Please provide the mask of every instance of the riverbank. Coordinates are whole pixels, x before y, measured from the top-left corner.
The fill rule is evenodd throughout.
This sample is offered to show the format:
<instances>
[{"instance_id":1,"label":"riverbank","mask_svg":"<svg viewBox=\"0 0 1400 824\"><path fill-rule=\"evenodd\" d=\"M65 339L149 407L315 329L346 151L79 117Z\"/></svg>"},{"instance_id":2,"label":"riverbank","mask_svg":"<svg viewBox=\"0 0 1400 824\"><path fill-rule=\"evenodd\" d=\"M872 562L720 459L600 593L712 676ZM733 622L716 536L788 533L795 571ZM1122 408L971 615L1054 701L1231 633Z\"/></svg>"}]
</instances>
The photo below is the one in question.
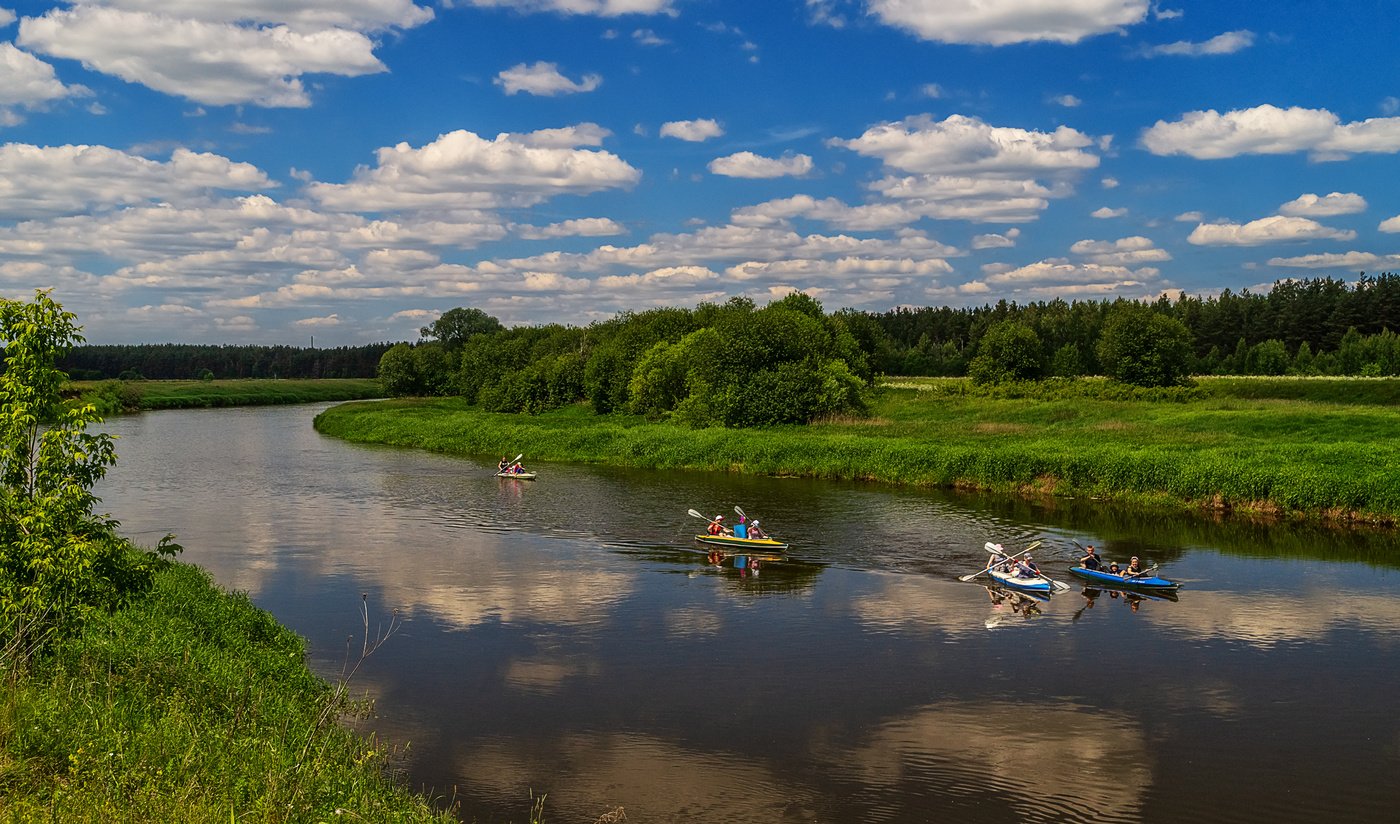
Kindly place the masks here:
<instances>
[{"instance_id":1,"label":"riverbank","mask_svg":"<svg viewBox=\"0 0 1400 824\"><path fill-rule=\"evenodd\" d=\"M919 380L893 382L880 390L869 417L763 429L691 429L634 417L594 415L582 405L536 416L487 413L454 399L401 400L336 406L315 418L319 432L351 441L423 448L447 453L482 456L524 452L529 459L592 462L658 469L718 470L777 476L802 476L977 489L1037 496L1095 497L1157 507L1202 509L1393 526L1400 514L1400 417L1387 402L1347 403L1353 388L1338 380L1320 388L1280 379L1276 393L1257 380L1238 393L1227 385L1204 384L1191 392L1121 399L1087 384L995 397L966 392L965 384ZM1389 398L1394 387L1375 384L1363 396ZM1284 398L1311 393L1320 399L1279 399Z\"/></svg>"},{"instance_id":2,"label":"riverbank","mask_svg":"<svg viewBox=\"0 0 1400 824\"><path fill-rule=\"evenodd\" d=\"M0 649L0 818L9 821L104 821L257 822L352 821L456 822L456 817L395 783L393 747L340 726L340 720L368 706L353 702L307 669L303 641L241 595L221 592L199 568L175 562L158 575L152 595L116 613L95 618L78 637L61 642L26 673L16 673Z\"/></svg>"},{"instance_id":3,"label":"riverbank","mask_svg":"<svg viewBox=\"0 0 1400 824\"><path fill-rule=\"evenodd\" d=\"M158 381L72 381L65 386L65 396L78 397L96 405L103 414L182 408L203 408L364 400L385 396L378 379L328 379L273 379Z\"/></svg>"}]
</instances>

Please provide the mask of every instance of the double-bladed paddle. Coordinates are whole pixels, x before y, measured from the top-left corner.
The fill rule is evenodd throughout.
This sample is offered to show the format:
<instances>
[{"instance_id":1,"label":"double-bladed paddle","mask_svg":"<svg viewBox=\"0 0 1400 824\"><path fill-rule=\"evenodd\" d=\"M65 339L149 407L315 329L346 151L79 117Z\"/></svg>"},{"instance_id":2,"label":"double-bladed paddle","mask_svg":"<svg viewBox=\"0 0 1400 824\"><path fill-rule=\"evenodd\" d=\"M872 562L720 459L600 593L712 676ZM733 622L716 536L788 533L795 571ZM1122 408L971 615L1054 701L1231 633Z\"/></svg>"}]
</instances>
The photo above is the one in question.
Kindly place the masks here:
<instances>
[{"instance_id":1,"label":"double-bladed paddle","mask_svg":"<svg viewBox=\"0 0 1400 824\"><path fill-rule=\"evenodd\" d=\"M1007 556L1004 560L1012 560L1025 554L1040 546L1041 541L1036 541L1023 550L1013 555ZM971 580L991 570L991 565L975 573L963 576L959 576L959 580L966 582Z\"/></svg>"}]
</instances>

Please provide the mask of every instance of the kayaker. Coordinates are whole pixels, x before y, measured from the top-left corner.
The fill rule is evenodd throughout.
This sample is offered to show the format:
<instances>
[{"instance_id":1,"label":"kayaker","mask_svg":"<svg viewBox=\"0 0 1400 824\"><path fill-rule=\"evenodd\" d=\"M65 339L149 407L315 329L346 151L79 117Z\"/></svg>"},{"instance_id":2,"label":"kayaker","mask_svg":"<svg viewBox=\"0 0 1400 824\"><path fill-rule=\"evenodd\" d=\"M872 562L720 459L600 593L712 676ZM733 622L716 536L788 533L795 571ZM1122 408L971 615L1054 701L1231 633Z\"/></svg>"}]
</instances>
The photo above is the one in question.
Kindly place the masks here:
<instances>
[{"instance_id":1,"label":"kayaker","mask_svg":"<svg viewBox=\"0 0 1400 824\"><path fill-rule=\"evenodd\" d=\"M525 474L526 470L522 463L517 462L511 471L516 475Z\"/></svg>"},{"instance_id":2,"label":"kayaker","mask_svg":"<svg viewBox=\"0 0 1400 824\"><path fill-rule=\"evenodd\" d=\"M711 522L707 530L710 535L716 535L714 536L725 534L727 531L722 523L723 519L723 515L717 515Z\"/></svg>"},{"instance_id":3,"label":"kayaker","mask_svg":"<svg viewBox=\"0 0 1400 824\"><path fill-rule=\"evenodd\" d=\"M1128 565L1120 574L1124 577L1133 577L1141 575L1144 571L1137 556L1133 556Z\"/></svg>"},{"instance_id":4,"label":"kayaker","mask_svg":"<svg viewBox=\"0 0 1400 824\"><path fill-rule=\"evenodd\" d=\"M507 458L503 455L498 463L498 473L504 472L507 467Z\"/></svg>"},{"instance_id":5,"label":"kayaker","mask_svg":"<svg viewBox=\"0 0 1400 824\"><path fill-rule=\"evenodd\" d=\"M1122 572L1117 562L1110 562L1107 571L1111 574L1122 576Z\"/></svg>"},{"instance_id":6,"label":"kayaker","mask_svg":"<svg viewBox=\"0 0 1400 824\"><path fill-rule=\"evenodd\" d=\"M1006 563L1008 559L1001 544L990 544L989 547L991 554L986 565L987 570L999 567L1004 571L1006 570Z\"/></svg>"},{"instance_id":7,"label":"kayaker","mask_svg":"<svg viewBox=\"0 0 1400 824\"><path fill-rule=\"evenodd\" d=\"M755 539L764 539L768 537L761 529L759 520L756 520L748 526L748 537Z\"/></svg>"},{"instance_id":8,"label":"kayaker","mask_svg":"<svg viewBox=\"0 0 1400 824\"><path fill-rule=\"evenodd\" d=\"M739 538L748 538L748 528L745 515L741 515L739 521L733 529L734 535Z\"/></svg>"},{"instance_id":9,"label":"kayaker","mask_svg":"<svg viewBox=\"0 0 1400 824\"><path fill-rule=\"evenodd\" d=\"M1086 553L1080 560L1080 564L1083 568L1096 571L1100 569L1101 563L1092 544L1085 548Z\"/></svg>"},{"instance_id":10,"label":"kayaker","mask_svg":"<svg viewBox=\"0 0 1400 824\"><path fill-rule=\"evenodd\" d=\"M1016 562L1016 577L1021 578L1030 578L1039 576L1040 570L1028 553Z\"/></svg>"}]
</instances>

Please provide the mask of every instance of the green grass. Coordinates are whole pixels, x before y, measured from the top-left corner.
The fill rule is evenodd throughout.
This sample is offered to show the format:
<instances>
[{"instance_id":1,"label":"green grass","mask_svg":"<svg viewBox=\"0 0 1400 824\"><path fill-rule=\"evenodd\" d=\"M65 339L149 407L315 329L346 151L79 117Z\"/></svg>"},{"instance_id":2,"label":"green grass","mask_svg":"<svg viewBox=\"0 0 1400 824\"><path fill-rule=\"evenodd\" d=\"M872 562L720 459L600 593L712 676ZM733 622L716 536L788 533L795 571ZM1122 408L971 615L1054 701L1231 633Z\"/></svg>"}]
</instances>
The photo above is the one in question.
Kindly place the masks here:
<instances>
[{"instance_id":1,"label":"green grass","mask_svg":"<svg viewBox=\"0 0 1400 824\"><path fill-rule=\"evenodd\" d=\"M680 468L883 481L892 483L1115 499L1161 506L1243 510L1270 514L1297 513L1330 519L1392 523L1400 513L1400 415L1384 404L1345 404L1336 399L1349 391L1343 381L1322 401L1239 398L1197 388L1184 393L1159 393L1156 399L1115 399L1116 388L1095 396L1091 380L1022 391L1037 397L979 396L963 382L893 380L877 397L871 418L752 430L686 428L627 417L595 416L582 406L537 416L486 413L454 400L419 400L337 406L316 418L320 432L352 440L487 456L523 451L537 460L597 462L659 469Z\"/></svg>"},{"instance_id":2,"label":"green grass","mask_svg":"<svg viewBox=\"0 0 1400 824\"><path fill-rule=\"evenodd\" d=\"M108 414L122 411L287 404L357 400L382 397L383 391L378 379L248 379L244 380L180 381L73 381L65 389L65 394L84 397Z\"/></svg>"},{"instance_id":3,"label":"green grass","mask_svg":"<svg viewBox=\"0 0 1400 824\"><path fill-rule=\"evenodd\" d=\"M88 625L79 637L63 641L25 672L0 661L0 820L72 822L144 821L197 822L289 822L342 821L450 822L458 819L397 784L392 773L395 751L376 739L355 734L337 723L357 706L306 668L302 641L242 596L219 592L200 569L174 563L159 575L152 597Z\"/></svg>"}]
</instances>

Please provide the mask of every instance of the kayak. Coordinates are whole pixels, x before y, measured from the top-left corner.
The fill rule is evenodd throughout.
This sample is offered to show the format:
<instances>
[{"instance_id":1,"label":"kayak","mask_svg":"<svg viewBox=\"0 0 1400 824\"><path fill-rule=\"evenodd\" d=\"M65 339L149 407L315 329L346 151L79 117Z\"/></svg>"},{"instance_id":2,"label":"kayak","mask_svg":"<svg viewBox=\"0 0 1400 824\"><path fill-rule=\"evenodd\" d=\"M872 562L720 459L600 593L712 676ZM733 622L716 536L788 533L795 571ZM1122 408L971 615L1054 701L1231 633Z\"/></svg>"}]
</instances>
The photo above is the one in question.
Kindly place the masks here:
<instances>
[{"instance_id":1,"label":"kayak","mask_svg":"<svg viewBox=\"0 0 1400 824\"><path fill-rule=\"evenodd\" d=\"M532 480L537 477L537 473L531 472L518 473L506 472L498 472L495 477L523 480Z\"/></svg>"},{"instance_id":2,"label":"kayak","mask_svg":"<svg viewBox=\"0 0 1400 824\"><path fill-rule=\"evenodd\" d=\"M1159 577L1147 575L1125 578L1113 573L1099 570L1092 570L1081 567L1069 567L1068 572L1073 575L1091 583L1109 588L1137 590L1148 592L1174 591L1180 588L1180 583Z\"/></svg>"},{"instance_id":3,"label":"kayak","mask_svg":"<svg viewBox=\"0 0 1400 824\"><path fill-rule=\"evenodd\" d=\"M786 551L790 545L771 538L740 538L735 536L702 534L695 536L695 541L704 545L722 547L728 549L740 549L748 551L755 550L777 552Z\"/></svg>"},{"instance_id":4,"label":"kayak","mask_svg":"<svg viewBox=\"0 0 1400 824\"><path fill-rule=\"evenodd\" d=\"M1052 590L1052 584L1051 580L1042 576L1019 577L1015 574L1000 571L992 568L986 573L1003 586L1021 592L1050 594Z\"/></svg>"}]
</instances>

